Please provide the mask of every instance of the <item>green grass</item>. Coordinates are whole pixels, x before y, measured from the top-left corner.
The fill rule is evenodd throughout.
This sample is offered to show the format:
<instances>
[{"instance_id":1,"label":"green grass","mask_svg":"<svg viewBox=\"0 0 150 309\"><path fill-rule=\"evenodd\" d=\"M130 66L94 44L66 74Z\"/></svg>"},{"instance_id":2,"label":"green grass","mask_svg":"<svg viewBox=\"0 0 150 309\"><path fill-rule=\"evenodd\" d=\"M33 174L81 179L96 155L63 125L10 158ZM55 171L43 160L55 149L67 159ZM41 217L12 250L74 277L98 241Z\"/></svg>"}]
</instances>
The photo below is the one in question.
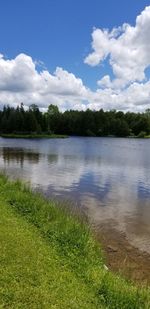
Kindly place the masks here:
<instances>
[{"instance_id":1,"label":"green grass","mask_svg":"<svg viewBox=\"0 0 150 309\"><path fill-rule=\"evenodd\" d=\"M47 201L37 193L32 193L30 189L20 182L11 182L4 176L0 176L0 285L0 308L62 308L67 309L82 308L90 309L94 308L135 309L150 308L150 290L145 288L138 288L132 284L104 269L103 259L100 247L93 238L87 225L81 222L67 211L52 201Z\"/></svg>"},{"instance_id":2,"label":"green grass","mask_svg":"<svg viewBox=\"0 0 150 309\"><path fill-rule=\"evenodd\" d=\"M28 138L26 139L31 138L65 138L69 137L67 135L53 134L0 134L1 137L6 138Z\"/></svg>"},{"instance_id":3,"label":"green grass","mask_svg":"<svg viewBox=\"0 0 150 309\"><path fill-rule=\"evenodd\" d=\"M146 135L145 138L150 138L150 135Z\"/></svg>"}]
</instances>

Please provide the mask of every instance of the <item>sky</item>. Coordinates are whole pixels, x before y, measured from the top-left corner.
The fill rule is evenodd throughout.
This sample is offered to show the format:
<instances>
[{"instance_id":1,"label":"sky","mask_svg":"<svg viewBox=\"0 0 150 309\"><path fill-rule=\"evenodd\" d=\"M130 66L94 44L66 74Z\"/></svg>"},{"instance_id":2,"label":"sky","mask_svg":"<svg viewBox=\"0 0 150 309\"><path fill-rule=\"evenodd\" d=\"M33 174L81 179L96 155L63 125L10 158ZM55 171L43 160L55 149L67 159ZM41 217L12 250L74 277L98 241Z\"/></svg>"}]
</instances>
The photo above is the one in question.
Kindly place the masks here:
<instances>
[{"instance_id":1,"label":"sky","mask_svg":"<svg viewBox=\"0 0 150 309\"><path fill-rule=\"evenodd\" d=\"M37 104L41 110L45 111L50 103L57 105L61 111L73 109L82 110L89 108L93 110L109 110L113 109L127 111L142 112L150 107L150 2L143 0L139 1L135 0L129 1L109 0L0 0L0 108L7 104L14 107L23 102L26 108L31 104Z\"/></svg>"}]
</instances>

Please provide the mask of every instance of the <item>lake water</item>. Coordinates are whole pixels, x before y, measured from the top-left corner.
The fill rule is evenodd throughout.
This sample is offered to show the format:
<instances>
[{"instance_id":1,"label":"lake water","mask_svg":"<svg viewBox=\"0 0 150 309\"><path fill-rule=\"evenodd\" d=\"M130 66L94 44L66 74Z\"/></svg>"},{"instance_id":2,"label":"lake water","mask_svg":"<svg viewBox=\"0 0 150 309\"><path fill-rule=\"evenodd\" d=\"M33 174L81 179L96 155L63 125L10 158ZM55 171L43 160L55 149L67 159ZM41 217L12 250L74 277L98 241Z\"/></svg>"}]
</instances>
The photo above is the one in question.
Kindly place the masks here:
<instances>
[{"instance_id":1,"label":"lake water","mask_svg":"<svg viewBox=\"0 0 150 309\"><path fill-rule=\"evenodd\" d=\"M101 223L113 224L116 229L125 232L131 242L143 250L150 252L150 139L132 139L110 138L82 138L75 137L66 139L37 139L33 140L19 139L6 139L0 138L0 167L1 171L5 171L9 176L23 179L30 182L34 189L42 190L48 196L58 199L62 199L72 201L71 205L81 208L86 214L93 225L98 228Z\"/></svg>"}]
</instances>

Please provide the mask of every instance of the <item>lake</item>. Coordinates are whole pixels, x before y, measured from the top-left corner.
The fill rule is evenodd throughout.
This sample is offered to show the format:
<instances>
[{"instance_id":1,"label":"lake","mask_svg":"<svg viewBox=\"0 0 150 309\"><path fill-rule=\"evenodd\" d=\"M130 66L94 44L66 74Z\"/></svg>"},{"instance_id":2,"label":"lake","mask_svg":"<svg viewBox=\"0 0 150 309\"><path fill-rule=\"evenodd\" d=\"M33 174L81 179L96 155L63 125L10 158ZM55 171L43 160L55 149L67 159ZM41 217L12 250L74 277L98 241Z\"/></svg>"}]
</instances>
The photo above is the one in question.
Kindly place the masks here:
<instances>
[{"instance_id":1,"label":"lake","mask_svg":"<svg viewBox=\"0 0 150 309\"><path fill-rule=\"evenodd\" d=\"M73 137L66 139L34 139L30 140L22 139L6 139L0 138L0 169L13 178L20 178L31 183L32 187L43 192L46 196L67 201L74 207L80 208L88 217L90 222L95 228L99 227L101 223L112 224L117 230L125 232L130 242L139 248L150 253L150 150L150 139L96 138Z\"/></svg>"}]
</instances>

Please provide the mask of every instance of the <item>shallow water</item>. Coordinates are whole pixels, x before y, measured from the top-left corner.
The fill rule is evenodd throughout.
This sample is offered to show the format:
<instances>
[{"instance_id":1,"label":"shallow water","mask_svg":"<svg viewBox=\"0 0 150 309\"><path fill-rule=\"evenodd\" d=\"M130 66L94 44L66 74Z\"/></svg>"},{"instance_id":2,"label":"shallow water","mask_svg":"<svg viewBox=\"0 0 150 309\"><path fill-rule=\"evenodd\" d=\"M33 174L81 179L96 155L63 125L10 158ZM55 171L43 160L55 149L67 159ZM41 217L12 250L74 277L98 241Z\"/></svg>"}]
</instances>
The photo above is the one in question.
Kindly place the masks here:
<instances>
[{"instance_id":1,"label":"shallow water","mask_svg":"<svg viewBox=\"0 0 150 309\"><path fill-rule=\"evenodd\" d=\"M0 169L5 172L13 178L20 178L29 181L34 188L41 190L48 196L72 201L72 207L75 206L79 207L84 211L95 228L99 228L101 222L113 225L117 229L125 232L130 241L141 249L150 252L150 139L132 139L110 138L82 138L75 137L67 139L35 139L30 140L22 139L6 139L0 138Z\"/></svg>"}]
</instances>

